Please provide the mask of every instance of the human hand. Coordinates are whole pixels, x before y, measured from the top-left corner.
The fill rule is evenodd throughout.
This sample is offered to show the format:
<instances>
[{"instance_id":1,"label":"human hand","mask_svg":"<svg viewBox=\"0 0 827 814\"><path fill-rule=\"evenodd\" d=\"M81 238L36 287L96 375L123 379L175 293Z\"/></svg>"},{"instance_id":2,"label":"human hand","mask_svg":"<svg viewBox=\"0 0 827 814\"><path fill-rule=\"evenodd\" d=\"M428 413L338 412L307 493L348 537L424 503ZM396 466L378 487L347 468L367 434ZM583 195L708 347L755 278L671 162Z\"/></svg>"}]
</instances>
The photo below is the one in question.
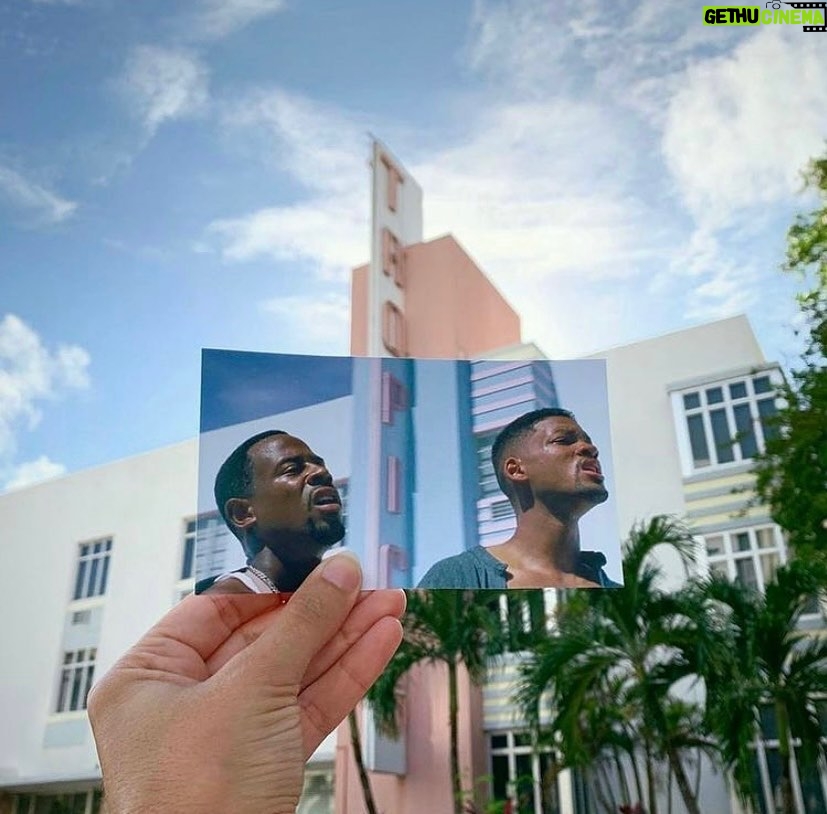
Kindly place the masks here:
<instances>
[{"instance_id":1,"label":"human hand","mask_svg":"<svg viewBox=\"0 0 827 814\"><path fill-rule=\"evenodd\" d=\"M325 560L283 606L278 595L201 595L185 598L120 659L90 692L88 709L103 774L105 809L109 814L222 814L293 814L301 792L305 762L319 744L355 706L385 666L403 637L399 619L406 601L401 591L359 592L361 573L354 558L340 554Z\"/></svg>"}]
</instances>

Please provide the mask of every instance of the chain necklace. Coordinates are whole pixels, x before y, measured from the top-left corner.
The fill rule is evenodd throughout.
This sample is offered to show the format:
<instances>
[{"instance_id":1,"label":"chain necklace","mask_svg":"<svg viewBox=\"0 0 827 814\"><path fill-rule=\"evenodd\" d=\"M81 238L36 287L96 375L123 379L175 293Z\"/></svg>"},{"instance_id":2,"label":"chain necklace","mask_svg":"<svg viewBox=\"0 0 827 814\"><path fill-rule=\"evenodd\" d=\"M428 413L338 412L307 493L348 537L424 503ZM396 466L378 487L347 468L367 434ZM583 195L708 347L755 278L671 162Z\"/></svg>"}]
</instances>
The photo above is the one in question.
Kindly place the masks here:
<instances>
[{"instance_id":1,"label":"chain necklace","mask_svg":"<svg viewBox=\"0 0 827 814\"><path fill-rule=\"evenodd\" d=\"M247 569L259 578L269 589L273 593L279 593L278 589L270 577L265 573L252 565L248 565Z\"/></svg>"}]
</instances>

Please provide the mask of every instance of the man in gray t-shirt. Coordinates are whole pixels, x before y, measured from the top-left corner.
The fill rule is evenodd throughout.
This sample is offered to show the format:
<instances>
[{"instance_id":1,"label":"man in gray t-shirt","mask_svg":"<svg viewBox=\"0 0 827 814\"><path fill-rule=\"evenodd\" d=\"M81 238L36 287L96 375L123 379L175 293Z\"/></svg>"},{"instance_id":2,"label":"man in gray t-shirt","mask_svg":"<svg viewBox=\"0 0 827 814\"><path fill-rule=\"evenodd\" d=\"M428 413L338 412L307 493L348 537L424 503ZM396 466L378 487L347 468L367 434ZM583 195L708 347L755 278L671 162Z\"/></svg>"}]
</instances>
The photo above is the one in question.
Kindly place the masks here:
<instances>
[{"instance_id":1,"label":"man in gray t-shirt","mask_svg":"<svg viewBox=\"0 0 827 814\"><path fill-rule=\"evenodd\" d=\"M515 533L503 543L485 548L479 546L436 563L419 582L419 588L463 588L618 587L603 571L606 560L601 552L580 551L579 519L592 508L608 498L597 450L590 437L577 423L572 413L560 408L545 408L529 412L511 422L497 436L492 449L492 460L498 484L513 506L517 522Z\"/></svg>"}]
</instances>

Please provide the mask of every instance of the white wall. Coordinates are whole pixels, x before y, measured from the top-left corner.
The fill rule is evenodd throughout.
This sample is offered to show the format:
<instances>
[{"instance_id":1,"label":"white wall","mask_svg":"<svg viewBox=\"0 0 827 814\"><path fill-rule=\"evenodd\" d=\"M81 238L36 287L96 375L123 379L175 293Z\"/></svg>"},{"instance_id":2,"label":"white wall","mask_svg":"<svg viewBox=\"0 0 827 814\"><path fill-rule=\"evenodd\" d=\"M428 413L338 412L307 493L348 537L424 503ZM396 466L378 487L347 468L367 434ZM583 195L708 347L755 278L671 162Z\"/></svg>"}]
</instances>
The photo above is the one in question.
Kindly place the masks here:
<instances>
[{"instance_id":1,"label":"white wall","mask_svg":"<svg viewBox=\"0 0 827 814\"><path fill-rule=\"evenodd\" d=\"M62 660L64 626L74 586L79 543L112 536L113 545L94 677L99 678L177 599L185 524L196 515L197 477L197 439L193 440L12 492L0 496L0 572L5 577L0 609L4 620L0 633L3 670L0 684L0 787L15 787L61 780L80 780L100 776L85 712L53 715ZM336 742L328 737L314 757L315 761L332 762ZM77 746L45 746L44 739L65 739L67 733Z\"/></svg>"},{"instance_id":2,"label":"white wall","mask_svg":"<svg viewBox=\"0 0 827 814\"><path fill-rule=\"evenodd\" d=\"M106 536L114 538L96 667L98 676L163 613L173 605L182 549L184 519L195 514L195 441L191 441L0 496L0 527L2 534L0 561L5 579L2 603L4 621L0 638L4 666L0 702L0 719L4 724L0 743L0 782L6 784L14 778L94 776L98 768L89 732L78 746L44 747L47 729L66 728L59 722L74 718L84 727L84 714L53 715L62 657L62 639L68 603L72 597L79 543Z\"/></svg>"},{"instance_id":3,"label":"white wall","mask_svg":"<svg viewBox=\"0 0 827 814\"><path fill-rule=\"evenodd\" d=\"M763 355L746 317L739 316L596 353L593 358L606 358L615 485L621 531L625 538L633 524L657 514L685 515L682 473L669 390L670 385L695 377L714 378L717 374L765 362ZM683 570L675 556L663 556L663 565L673 585L680 581Z\"/></svg>"}]
</instances>

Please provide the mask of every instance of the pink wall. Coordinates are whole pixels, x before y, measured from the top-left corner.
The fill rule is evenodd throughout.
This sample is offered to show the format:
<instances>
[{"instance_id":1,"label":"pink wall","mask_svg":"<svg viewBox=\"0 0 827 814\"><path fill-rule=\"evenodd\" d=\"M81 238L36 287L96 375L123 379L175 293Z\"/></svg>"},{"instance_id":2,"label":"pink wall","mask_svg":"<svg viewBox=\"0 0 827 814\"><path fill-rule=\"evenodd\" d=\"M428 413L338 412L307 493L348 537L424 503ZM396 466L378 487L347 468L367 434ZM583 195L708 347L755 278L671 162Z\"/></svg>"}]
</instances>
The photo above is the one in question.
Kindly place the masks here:
<instances>
[{"instance_id":1,"label":"pink wall","mask_svg":"<svg viewBox=\"0 0 827 814\"><path fill-rule=\"evenodd\" d=\"M452 811L447 667L443 664L418 666L411 671L407 688L407 774L401 777L386 774L368 773L379 814L440 814ZM461 668L459 678L459 719L458 736L462 789L471 789L475 781L489 773L482 727L482 691L471 684L465 670ZM339 814L361 814L365 809L357 770L350 746L349 730L346 722L339 728L335 769L335 811ZM478 803L482 803L484 792L481 786Z\"/></svg>"},{"instance_id":2,"label":"pink wall","mask_svg":"<svg viewBox=\"0 0 827 814\"><path fill-rule=\"evenodd\" d=\"M447 235L428 242L415 244L406 248L405 318L407 329L408 356L423 358L470 358L483 355L487 351L521 342L520 318L454 238ZM364 355L367 347L367 333L368 266L361 266L353 270L352 283L351 354Z\"/></svg>"},{"instance_id":3,"label":"pink wall","mask_svg":"<svg viewBox=\"0 0 827 814\"><path fill-rule=\"evenodd\" d=\"M482 356L487 351L521 342L520 318L451 235L412 245L406 248L405 310L409 356L424 358L469 358ZM447 674L446 665L424 665L413 669L408 686L406 739L408 764L405 776L369 774L380 814L441 814L452 811ZM482 713L482 692L471 684L463 668L459 680L459 750L463 789L474 789L476 781L489 773ZM335 770L335 798L337 814L361 814L365 811L358 774L351 750L347 721L338 730ZM351 354L365 355L367 346L368 265L353 269L351 292ZM487 784L477 787L479 805L487 795Z\"/></svg>"},{"instance_id":4,"label":"pink wall","mask_svg":"<svg viewBox=\"0 0 827 814\"><path fill-rule=\"evenodd\" d=\"M449 235L408 247L406 254L408 281L405 306L409 354L416 357L472 358L495 348L518 343L520 339L520 320L516 313L454 238Z\"/></svg>"},{"instance_id":5,"label":"pink wall","mask_svg":"<svg viewBox=\"0 0 827 814\"><path fill-rule=\"evenodd\" d=\"M351 327L350 346L351 354L355 356L363 356L367 354L367 319L368 297L368 279L369 265L364 265L353 269L351 283Z\"/></svg>"}]
</instances>

